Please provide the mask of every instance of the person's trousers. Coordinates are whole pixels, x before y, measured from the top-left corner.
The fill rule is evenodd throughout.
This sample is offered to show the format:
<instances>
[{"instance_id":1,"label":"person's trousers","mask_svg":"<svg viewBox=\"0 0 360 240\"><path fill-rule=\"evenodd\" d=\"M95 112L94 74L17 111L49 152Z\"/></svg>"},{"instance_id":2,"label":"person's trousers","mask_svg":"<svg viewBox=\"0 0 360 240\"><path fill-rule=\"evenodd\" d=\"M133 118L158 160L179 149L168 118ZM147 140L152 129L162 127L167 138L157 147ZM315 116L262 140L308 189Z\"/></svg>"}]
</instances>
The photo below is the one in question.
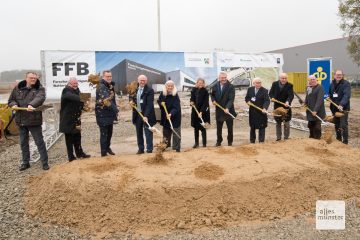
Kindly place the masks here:
<instances>
[{"instance_id":1,"label":"person's trousers","mask_svg":"<svg viewBox=\"0 0 360 240\"><path fill-rule=\"evenodd\" d=\"M282 136L282 122L281 122L276 121L276 134L277 140L281 140ZM283 122L284 124L284 138L285 140L289 138L290 132L290 123L289 121L285 121Z\"/></svg>"},{"instance_id":2,"label":"person's trousers","mask_svg":"<svg viewBox=\"0 0 360 240\"><path fill-rule=\"evenodd\" d=\"M163 128L163 135L168 147L170 146L171 138L172 136L172 149L175 150L179 150L180 152L181 144L181 139L174 134L170 128L164 127ZM181 127L177 127L179 128L174 128L174 130L181 138Z\"/></svg>"},{"instance_id":3,"label":"person's trousers","mask_svg":"<svg viewBox=\"0 0 360 240\"><path fill-rule=\"evenodd\" d=\"M250 127L250 143L255 143L256 139L256 128L252 127ZM259 132L258 136L259 140L260 143L265 141L265 129L267 128L259 128L259 129L258 133Z\"/></svg>"},{"instance_id":4,"label":"person's trousers","mask_svg":"<svg viewBox=\"0 0 360 240\"><path fill-rule=\"evenodd\" d=\"M109 150L111 144L111 140L113 131L113 125L111 124L112 125L100 126L99 125L100 131L100 141L101 153L102 155L106 155L108 150Z\"/></svg>"},{"instance_id":5,"label":"person's trousers","mask_svg":"<svg viewBox=\"0 0 360 240\"><path fill-rule=\"evenodd\" d=\"M206 130L205 128L201 126L202 127L194 127L194 130L195 144L197 144L198 146L199 142L199 131L201 131L202 137L202 142L204 147L206 146L207 142L207 135Z\"/></svg>"},{"instance_id":6,"label":"person's trousers","mask_svg":"<svg viewBox=\"0 0 360 240\"><path fill-rule=\"evenodd\" d=\"M40 159L43 165L49 164L48 163L48 156L45 142L44 142L42 133L42 129L41 125L37 126L21 126L19 127L20 139L20 145L22 153L22 164L28 165L30 160L29 136L29 132L30 132L32 136L37 147L38 151L40 155Z\"/></svg>"},{"instance_id":7,"label":"person's trousers","mask_svg":"<svg viewBox=\"0 0 360 240\"><path fill-rule=\"evenodd\" d=\"M308 124L309 132L310 130L309 138L320 139L321 137L321 122L319 121L309 121Z\"/></svg>"},{"instance_id":8,"label":"person's trousers","mask_svg":"<svg viewBox=\"0 0 360 240\"><path fill-rule=\"evenodd\" d=\"M336 135L336 139L343 142L344 144L348 144L348 112L344 112L344 116L342 117L335 117L334 115L334 120Z\"/></svg>"},{"instance_id":9,"label":"person's trousers","mask_svg":"<svg viewBox=\"0 0 360 240\"><path fill-rule=\"evenodd\" d=\"M145 131L146 147L146 151L153 151L153 132L149 130L148 125L142 120L143 119L139 117L137 118L136 119L136 123L135 123L137 138L138 150L143 151L144 151L144 133Z\"/></svg>"},{"instance_id":10,"label":"person's trousers","mask_svg":"<svg viewBox=\"0 0 360 240\"><path fill-rule=\"evenodd\" d=\"M74 154L74 149L77 156L81 155L83 152L81 145L81 133L79 132L80 133L68 134L70 133L65 133L65 141L67 149L68 159L72 159L75 157Z\"/></svg>"},{"instance_id":11,"label":"person's trousers","mask_svg":"<svg viewBox=\"0 0 360 240\"><path fill-rule=\"evenodd\" d=\"M228 144L232 144L233 140L233 119L225 121L227 126L228 132L227 138L228 142ZM220 144L221 144L223 140L222 133L222 129L224 121L216 121L217 129L217 143Z\"/></svg>"}]
</instances>

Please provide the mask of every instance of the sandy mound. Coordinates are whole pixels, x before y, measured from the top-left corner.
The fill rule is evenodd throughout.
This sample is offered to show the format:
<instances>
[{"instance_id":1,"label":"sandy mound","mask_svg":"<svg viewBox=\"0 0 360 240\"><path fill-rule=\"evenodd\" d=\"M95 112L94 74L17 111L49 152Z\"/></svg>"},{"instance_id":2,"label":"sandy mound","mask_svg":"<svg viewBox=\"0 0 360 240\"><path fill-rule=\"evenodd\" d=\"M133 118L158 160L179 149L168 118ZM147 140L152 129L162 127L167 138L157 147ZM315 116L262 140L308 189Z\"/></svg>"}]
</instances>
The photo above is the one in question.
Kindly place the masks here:
<instances>
[{"instance_id":1,"label":"sandy mound","mask_svg":"<svg viewBox=\"0 0 360 240\"><path fill-rule=\"evenodd\" d=\"M56 166L49 171L30 180L25 197L25 205L27 213L46 222L76 227L82 232L101 236L118 231L128 231L146 234L158 234L177 229L195 229L214 226L223 227L249 223L249 221L267 221L280 218L291 217L307 212L313 213L317 199L330 199L339 200L353 198L360 199L359 177L360 167L360 151L337 142L329 144L322 140L302 139L294 139L288 141L232 147L197 149L181 153L165 152L164 157L172 160L165 165L143 163L150 155L127 155L76 161ZM231 154L225 154L221 152L230 150Z\"/></svg>"}]
</instances>

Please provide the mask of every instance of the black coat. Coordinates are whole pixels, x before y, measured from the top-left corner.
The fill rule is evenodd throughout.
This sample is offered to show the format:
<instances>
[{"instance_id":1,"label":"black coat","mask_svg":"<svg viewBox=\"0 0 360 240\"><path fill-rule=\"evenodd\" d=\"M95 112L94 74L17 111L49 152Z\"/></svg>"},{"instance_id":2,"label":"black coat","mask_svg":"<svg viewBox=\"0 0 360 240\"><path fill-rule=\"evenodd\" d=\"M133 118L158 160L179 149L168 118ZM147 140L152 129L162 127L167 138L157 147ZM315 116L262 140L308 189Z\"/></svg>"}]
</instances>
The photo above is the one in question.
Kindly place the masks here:
<instances>
[{"instance_id":1,"label":"black coat","mask_svg":"<svg viewBox=\"0 0 360 240\"><path fill-rule=\"evenodd\" d=\"M305 104L309 107L311 111L315 111L320 118L324 119L326 115L325 111L324 102L324 90L322 86L318 84L313 88L312 89L310 94L308 90L307 91L305 100ZM317 117L312 116L311 112L307 111L306 110L307 120L310 121L319 121Z\"/></svg>"},{"instance_id":2,"label":"black coat","mask_svg":"<svg viewBox=\"0 0 360 240\"><path fill-rule=\"evenodd\" d=\"M26 107L26 108L30 105L35 108L41 106L44 102L46 98L45 90L38 79L35 84L31 88L27 88L25 79L24 81L19 82L17 86L13 89L9 97L8 102L8 106L11 107L16 105L19 107ZM41 111L17 111L15 115L15 121L18 126L37 126L42 125L43 120Z\"/></svg>"},{"instance_id":3,"label":"black coat","mask_svg":"<svg viewBox=\"0 0 360 240\"><path fill-rule=\"evenodd\" d=\"M165 110L161 104L161 102L165 102L167 109L168 113L171 114L171 119L174 128L177 128L181 126L181 109L180 100L178 94L175 94L175 96L171 95L166 95L165 97L162 91L157 101L161 110L161 118L160 123L163 127L170 128L170 124L166 116Z\"/></svg>"},{"instance_id":4,"label":"black coat","mask_svg":"<svg viewBox=\"0 0 360 240\"><path fill-rule=\"evenodd\" d=\"M202 117L204 122L210 123L210 118L209 99L209 95L208 91L204 88L194 88L192 91L191 97L190 101L195 103L194 104L198 111L202 113ZM198 115L193 107L192 106L191 119L191 126L193 127L200 128L201 126L201 121Z\"/></svg>"},{"instance_id":5,"label":"black coat","mask_svg":"<svg viewBox=\"0 0 360 240\"><path fill-rule=\"evenodd\" d=\"M226 109L226 108L230 110L228 111L235 116L236 116L236 114L234 108L235 90L233 85L227 81L224 85L222 90L221 92L220 84L219 82L215 84L212 88L211 93L211 100L212 102L216 101L219 105ZM232 117L226 113L218 107L216 107L216 121L223 121L232 120Z\"/></svg>"},{"instance_id":6,"label":"black coat","mask_svg":"<svg viewBox=\"0 0 360 240\"><path fill-rule=\"evenodd\" d=\"M111 84L107 83L106 81L102 79L98 85L97 87L96 94L96 98L95 111L97 123L99 126L103 126L112 125L115 119L116 121L117 118L117 114L119 111L117 108L115 100L114 84L112 81ZM110 106L106 106L103 104L102 100L106 99L110 97L110 95L113 95Z\"/></svg>"},{"instance_id":7,"label":"black coat","mask_svg":"<svg viewBox=\"0 0 360 240\"><path fill-rule=\"evenodd\" d=\"M351 87L349 82L345 80L340 80L338 85L337 83L336 85L336 80L333 80L330 86L329 92L329 96L331 100L337 104L342 106L344 110L350 110ZM340 111L332 104L331 103L330 108L333 114L338 111ZM335 97L333 96L335 92L339 96Z\"/></svg>"},{"instance_id":8,"label":"black coat","mask_svg":"<svg viewBox=\"0 0 360 240\"><path fill-rule=\"evenodd\" d=\"M264 108L267 110L270 104L270 101L268 93L268 90L263 87L259 88L259 89L256 95L255 94L255 87L252 87L248 88L247 93L245 98L245 102L251 101L249 102L251 102L262 109ZM267 121L268 123L267 115L258 110L253 107L249 106L249 123L250 127L257 129L264 128L268 127L267 126Z\"/></svg>"},{"instance_id":9,"label":"black coat","mask_svg":"<svg viewBox=\"0 0 360 240\"><path fill-rule=\"evenodd\" d=\"M140 98L141 100L140 104L141 108L141 112L144 116L148 118L148 123L152 126L156 124L156 120L154 106L154 90L147 85L145 85L142 93ZM136 125L136 119L140 117L138 113L135 109L133 109L132 118L132 123ZM134 96L129 96L129 100L133 101L137 107L137 96L138 88Z\"/></svg>"},{"instance_id":10,"label":"black coat","mask_svg":"<svg viewBox=\"0 0 360 240\"><path fill-rule=\"evenodd\" d=\"M78 88L74 89L68 86L67 86L62 90L61 101L60 118L59 131L65 133L69 134L73 134L79 132L79 130L75 128L77 125L81 125L81 119L80 121L81 113L84 104L80 100L80 91Z\"/></svg>"},{"instance_id":11,"label":"black coat","mask_svg":"<svg viewBox=\"0 0 360 240\"><path fill-rule=\"evenodd\" d=\"M292 84L288 82L281 88L280 89L279 83L280 85L280 81L275 81L277 82L273 82L271 88L269 92L269 96L270 98L274 98L279 101L283 102L283 103L287 102L290 106L294 98L293 86ZM281 107L282 107L289 110L288 111L285 117L274 117L274 119L278 122L280 122L284 120L286 121L290 121L292 116L292 112L290 107L286 107L276 102L274 102L274 109Z\"/></svg>"}]
</instances>

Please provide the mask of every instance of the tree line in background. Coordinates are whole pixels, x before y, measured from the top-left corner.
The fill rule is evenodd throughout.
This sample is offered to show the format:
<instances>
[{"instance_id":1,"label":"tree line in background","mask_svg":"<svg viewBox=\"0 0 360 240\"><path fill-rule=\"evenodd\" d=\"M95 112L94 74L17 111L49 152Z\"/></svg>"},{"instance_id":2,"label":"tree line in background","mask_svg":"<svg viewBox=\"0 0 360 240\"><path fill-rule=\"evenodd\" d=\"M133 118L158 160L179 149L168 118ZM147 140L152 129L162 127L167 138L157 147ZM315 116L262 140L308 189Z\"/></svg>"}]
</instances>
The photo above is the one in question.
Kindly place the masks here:
<instances>
[{"instance_id":1,"label":"tree line in background","mask_svg":"<svg viewBox=\"0 0 360 240\"><path fill-rule=\"evenodd\" d=\"M28 70L14 70L4 71L0 73L0 82L6 83L10 82L14 82L16 80L21 80L25 79L25 74L28 72L35 72L40 74L41 71L39 70L30 70L26 69Z\"/></svg>"},{"instance_id":2,"label":"tree line in background","mask_svg":"<svg viewBox=\"0 0 360 240\"><path fill-rule=\"evenodd\" d=\"M351 57L356 64L360 67L360 0L339 0L339 15L341 18L341 23L340 27L344 32L345 36L348 37L348 44L347 49Z\"/></svg>"}]
</instances>

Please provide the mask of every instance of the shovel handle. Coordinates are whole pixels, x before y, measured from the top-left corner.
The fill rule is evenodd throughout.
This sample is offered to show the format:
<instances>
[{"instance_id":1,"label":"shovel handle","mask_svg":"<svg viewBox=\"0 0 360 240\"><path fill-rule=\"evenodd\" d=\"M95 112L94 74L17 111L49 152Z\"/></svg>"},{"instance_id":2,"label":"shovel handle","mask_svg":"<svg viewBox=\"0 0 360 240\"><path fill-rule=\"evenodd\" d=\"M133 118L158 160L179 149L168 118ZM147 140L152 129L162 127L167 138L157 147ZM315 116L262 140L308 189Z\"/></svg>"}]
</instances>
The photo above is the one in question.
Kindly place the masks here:
<instances>
[{"instance_id":1,"label":"shovel handle","mask_svg":"<svg viewBox=\"0 0 360 240\"><path fill-rule=\"evenodd\" d=\"M290 105L286 106L286 104L274 98L271 98L271 101L274 102L278 103L286 107L290 107L291 109L291 106Z\"/></svg>"},{"instance_id":2,"label":"shovel handle","mask_svg":"<svg viewBox=\"0 0 360 240\"><path fill-rule=\"evenodd\" d=\"M218 107L225 112L225 108L224 108L215 101L213 101L213 104ZM232 114L230 112L226 113L229 115L234 119L236 119L236 117Z\"/></svg>"},{"instance_id":3,"label":"shovel handle","mask_svg":"<svg viewBox=\"0 0 360 240\"><path fill-rule=\"evenodd\" d=\"M199 112L194 104L191 104L191 105L194 109L196 112L202 123L203 124L205 124L202 118L203 117L201 117Z\"/></svg>"},{"instance_id":4,"label":"shovel handle","mask_svg":"<svg viewBox=\"0 0 360 240\"><path fill-rule=\"evenodd\" d=\"M324 122L323 119L321 119L316 113L315 117L319 119L323 124L326 124L325 120ZM309 107L305 105L306 110L307 110L312 113L311 109Z\"/></svg>"}]
</instances>

